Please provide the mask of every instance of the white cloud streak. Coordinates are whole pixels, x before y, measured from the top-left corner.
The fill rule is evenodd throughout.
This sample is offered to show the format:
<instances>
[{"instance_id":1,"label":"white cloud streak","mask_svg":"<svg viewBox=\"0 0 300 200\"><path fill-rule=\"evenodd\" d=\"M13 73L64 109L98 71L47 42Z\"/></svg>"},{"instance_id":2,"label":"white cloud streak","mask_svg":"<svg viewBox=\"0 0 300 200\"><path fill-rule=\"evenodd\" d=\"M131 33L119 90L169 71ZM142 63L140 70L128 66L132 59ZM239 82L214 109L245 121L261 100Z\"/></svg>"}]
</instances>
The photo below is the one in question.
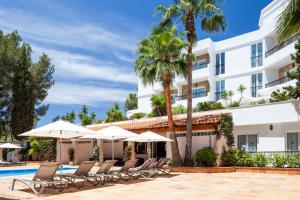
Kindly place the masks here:
<instances>
[{"instance_id":1,"label":"white cloud streak","mask_svg":"<svg viewBox=\"0 0 300 200\"><path fill-rule=\"evenodd\" d=\"M49 90L49 94L45 100L46 103L55 104L60 104L79 105L86 104L90 106L97 106L99 102L115 101L117 102L124 101L130 91L129 90L125 90L107 87L98 87L89 85L69 84L63 83L59 83Z\"/></svg>"}]
</instances>

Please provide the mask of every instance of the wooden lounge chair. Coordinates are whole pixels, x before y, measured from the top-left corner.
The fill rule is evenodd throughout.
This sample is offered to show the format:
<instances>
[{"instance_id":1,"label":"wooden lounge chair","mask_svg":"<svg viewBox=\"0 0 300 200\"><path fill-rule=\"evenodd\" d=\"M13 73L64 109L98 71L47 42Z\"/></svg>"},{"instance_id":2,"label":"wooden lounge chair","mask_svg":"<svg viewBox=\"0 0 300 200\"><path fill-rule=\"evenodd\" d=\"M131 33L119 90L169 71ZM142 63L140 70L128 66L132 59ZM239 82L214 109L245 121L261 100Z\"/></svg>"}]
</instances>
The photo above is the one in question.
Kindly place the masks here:
<instances>
[{"instance_id":1,"label":"wooden lounge chair","mask_svg":"<svg viewBox=\"0 0 300 200\"><path fill-rule=\"evenodd\" d=\"M129 171L139 173L139 175L143 177L147 177L148 178L156 175L156 173L150 168L148 167L153 163L152 160L154 159L147 159L143 164L138 167L130 169L129 170Z\"/></svg>"},{"instance_id":2,"label":"wooden lounge chair","mask_svg":"<svg viewBox=\"0 0 300 200\"><path fill-rule=\"evenodd\" d=\"M55 174L58 168L59 168L59 164L57 163L50 162L46 162L41 164L37 171L32 180L22 179L13 179L12 186L11 190L14 190L14 187L16 182L20 182L24 184L30 188L36 195L39 195L44 191L45 187L50 187L56 189L61 192L67 187L67 182L55 179Z\"/></svg>"},{"instance_id":3,"label":"wooden lounge chair","mask_svg":"<svg viewBox=\"0 0 300 200\"><path fill-rule=\"evenodd\" d=\"M160 160L152 166L151 166L153 170L156 174L157 175L166 175L171 173L172 169L172 167L170 166L166 166L166 164L171 160L168 158L160 158L162 159L158 159Z\"/></svg>"},{"instance_id":4,"label":"wooden lounge chair","mask_svg":"<svg viewBox=\"0 0 300 200\"><path fill-rule=\"evenodd\" d=\"M118 160L106 160L99 168L95 173L89 173L88 176L88 181L92 183L92 184L96 186L97 185L100 183L103 184L108 181L117 182L119 179L119 177L112 174L109 174L109 171L114 165L117 161Z\"/></svg>"},{"instance_id":5,"label":"wooden lounge chair","mask_svg":"<svg viewBox=\"0 0 300 200\"><path fill-rule=\"evenodd\" d=\"M83 161L75 171L74 173L68 173L58 174L55 176L60 178L61 181L63 179L67 181L68 183L68 185L72 185L77 187L80 188L87 182L85 181L89 181L88 179L88 175L93 166L94 166L95 162L96 161ZM79 180L77 179L82 180L81 184L76 184L76 180Z\"/></svg>"},{"instance_id":6,"label":"wooden lounge chair","mask_svg":"<svg viewBox=\"0 0 300 200\"><path fill-rule=\"evenodd\" d=\"M126 161L124 165L121 168L108 171L108 174L111 176L116 176L125 181L127 181L132 178L135 179L139 178L140 174L134 171L130 171L131 168L135 168L136 162L137 164L137 159L134 160L130 160Z\"/></svg>"}]
</instances>

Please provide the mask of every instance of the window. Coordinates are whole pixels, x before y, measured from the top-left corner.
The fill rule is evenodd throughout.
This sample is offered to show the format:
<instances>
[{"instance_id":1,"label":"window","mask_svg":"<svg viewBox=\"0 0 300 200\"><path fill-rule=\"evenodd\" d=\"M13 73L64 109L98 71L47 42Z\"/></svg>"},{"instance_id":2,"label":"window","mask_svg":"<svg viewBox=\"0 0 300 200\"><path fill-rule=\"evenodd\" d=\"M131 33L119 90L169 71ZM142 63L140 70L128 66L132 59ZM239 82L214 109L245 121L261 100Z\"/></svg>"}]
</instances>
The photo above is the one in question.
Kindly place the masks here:
<instances>
[{"instance_id":1,"label":"window","mask_svg":"<svg viewBox=\"0 0 300 200\"><path fill-rule=\"evenodd\" d=\"M194 70L202 69L207 67L207 63L205 59L201 59L203 60L199 60L192 64L194 65L191 67L193 67L193 71Z\"/></svg>"},{"instance_id":2,"label":"window","mask_svg":"<svg viewBox=\"0 0 300 200\"><path fill-rule=\"evenodd\" d=\"M193 88L192 91L192 98L197 98L207 96L206 94L207 94L206 88L204 87L201 87L197 88Z\"/></svg>"},{"instance_id":3,"label":"window","mask_svg":"<svg viewBox=\"0 0 300 200\"><path fill-rule=\"evenodd\" d=\"M263 63L262 62L263 48L262 43L257 43L259 44L255 44L251 46L251 67L263 66L262 65Z\"/></svg>"},{"instance_id":4,"label":"window","mask_svg":"<svg viewBox=\"0 0 300 200\"><path fill-rule=\"evenodd\" d=\"M224 53L217 54L216 57L216 75L224 74L225 72L225 53L223 52Z\"/></svg>"},{"instance_id":5,"label":"window","mask_svg":"<svg viewBox=\"0 0 300 200\"><path fill-rule=\"evenodd\" d=\"M135 142L135 152L138 154L146 154L147 153L146 150L146 143Z\"/></svg>"},{"instance_id":6,"label":"window","mask_svg":"<svg viewBox=\"0 0 300 200\"><path fill-rule=\"evenodd\" d=\"M222 95L225 90L225 80L219 80L221 81L217 81L216 84L216 101L222 99L223 97Z\"/></svg>"},{"instance_id":7,"label":"window","mask_svg":"<svg viewBox=\"0 0 300 200\"><path fill-rule=\"evenodd\" d=\"M251 77L251 96L253 97L257 97L257 90L261 89L263 88L262 81L263 78L262 73L257 73L259 74L252 74Z\"/></svg>"},{"instance_id":8,"label":"window","mask_svg":"<svg viewBox=\"0 0 300 200\"><path fill-rule=\"evenodd\" d=\"M287 133L287 151L299 151L299 133Z\"/></svg>"},{"instance_id":9,"label":"window","mask_svg":"<svg viewBox=\"0 0 300 200\"><path fill-rule=\"evenodd\" d=\"M248 152L256 152L257 150L257 135L255 134L251 134L253 135L238 135L238 148L239 148Z\"/></svg>"}]
</instances>

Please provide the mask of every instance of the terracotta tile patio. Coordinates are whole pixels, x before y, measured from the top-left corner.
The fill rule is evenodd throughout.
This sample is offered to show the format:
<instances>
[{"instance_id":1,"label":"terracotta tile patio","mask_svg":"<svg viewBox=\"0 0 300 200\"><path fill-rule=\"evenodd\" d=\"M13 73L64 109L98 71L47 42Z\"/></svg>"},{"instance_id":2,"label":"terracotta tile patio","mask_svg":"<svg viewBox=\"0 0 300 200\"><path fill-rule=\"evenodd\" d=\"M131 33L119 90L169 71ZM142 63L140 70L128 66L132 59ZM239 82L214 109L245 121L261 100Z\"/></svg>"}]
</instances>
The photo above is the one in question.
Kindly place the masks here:
<instances>
[{"instance_id":1,"label":"terracotta tile patio","mask_svg":"<svg viewBox=\"0 0 300 200\"><path fill-rule=\"evenodd\" d=\"M196 199L227 200L260 200L295 200L300 199L300 175L294 175L269 174L249 173L225 173L219 174L191 173L186 174L178 173L171 174L173 175L151 179L141 179L136 181L122 182L115 184L107 184L103 186L95 186L87 185L80 190L73 188L69 188L63 194L50 189L45 191L41 197L36 196L28 190L19 190L23 188L21 184L17 185L17 191L10 191L9 188L11 184L11 178L7 179L0 179L0 197L15 199L58 199L72 200L76 199L97 200L105 199L114 200L126 199L130 200L135 199L144 200L148 199L171 200Z\"/></svg>"}]
</instances>

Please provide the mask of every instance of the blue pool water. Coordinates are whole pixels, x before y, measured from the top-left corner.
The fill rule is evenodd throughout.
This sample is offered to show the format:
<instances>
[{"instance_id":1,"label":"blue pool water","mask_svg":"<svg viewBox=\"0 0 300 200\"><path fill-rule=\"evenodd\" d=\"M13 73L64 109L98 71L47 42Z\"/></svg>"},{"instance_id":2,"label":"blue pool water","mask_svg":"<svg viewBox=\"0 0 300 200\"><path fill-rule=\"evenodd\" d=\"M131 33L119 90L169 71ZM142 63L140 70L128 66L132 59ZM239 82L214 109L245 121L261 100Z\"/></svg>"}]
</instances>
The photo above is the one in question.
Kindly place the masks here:
<instances>
[{"instance_id":1,"label":"blue pool water","mask_svg":"<svg viewBox=\"0 0 300 200\"><path fill-rule=\"evenodd\" d=\"M32 168L30 169L20 169L4 170L0 170L0 177L14 176L23 175L33 174L36 173L37 169L38 168ZM60 168L58 171L62 170L63 171L68 170L72 170L77 168L67 167L62 167L64 168Z\"/></svg>"}]
</instances>

